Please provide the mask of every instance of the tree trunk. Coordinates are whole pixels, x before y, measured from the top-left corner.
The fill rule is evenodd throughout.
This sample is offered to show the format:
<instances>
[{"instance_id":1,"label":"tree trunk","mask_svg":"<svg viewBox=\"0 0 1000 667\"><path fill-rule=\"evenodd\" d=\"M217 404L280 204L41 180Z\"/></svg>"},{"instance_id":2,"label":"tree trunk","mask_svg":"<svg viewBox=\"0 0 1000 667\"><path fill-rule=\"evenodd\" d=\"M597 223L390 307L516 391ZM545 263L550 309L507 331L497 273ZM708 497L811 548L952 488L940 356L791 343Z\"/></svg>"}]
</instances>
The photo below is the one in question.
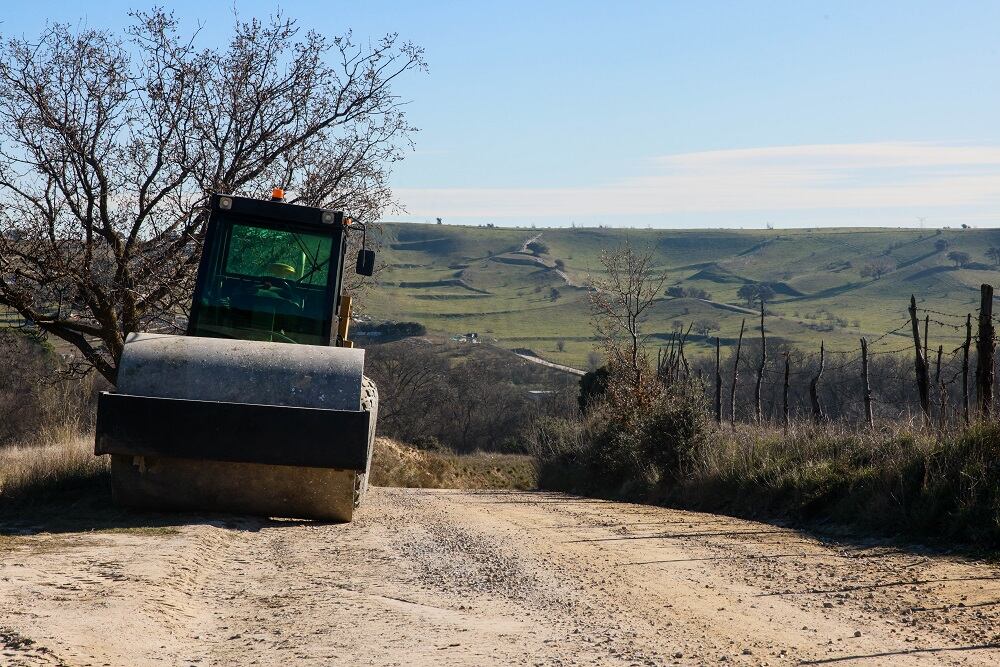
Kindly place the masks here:
<instances>
[{"instance_id":1,"label":"tree trunk","mask_svg":"<svg viewBox=\"0 0 1000 667\"><path fill-rule=\"evenodd\" d=\"M986 420L991 416L992 410L994 374L995 333L992 321L993 287L984 283L981 287L981 302L979 318L977 349L978 354L976 375L977 395L977 403L980 413L980 418Z\"/></svg>"},{"instance_id":2,"label":"tree trunk","mask_svg":"<svg viewBox=\"0 0 1000 667\"><path fill-rule=\"evenodd\" d=\"M821 341L820 362L817 375L810 381L810 399L812 406L813 422L821 423L824 417L818 393L818 386L824 370L825 362L825 342Z\"/></svg>"},{"instance_id":3,"label":"tree trunk","mask_svg":"<svg viewBox=\"0 0 1000 667\"><path fill-rule=\"evenodd\" d=\"M928 374L929 376L929 332L928 334L929 326L929 315L925 315L924 325L923 352L926 365L927 363Z\"/></svg>"},{"instance_id":4,"label":"tree trunk","mask_svg":"<svg viewBox=\"0 0 1000 667\"><path fill-rule=\"evenodd\" d=\"M929 424L930 420L929 377L928 367L921 344L915 297L912 295L909 309L911 321L912 334L915 348L915 369L921 410L924 414L925 422Z\"/></svg>"},{"instance_id":5,"label":"tree trunk","mask_svg":"<svg viewBox=\"0 0 1000 667\"><path fill-rule=\"evenodd\" d=\"M745 317L741 324L741 328L738 341L733 369L731 392L730 401L731 412L730 416L731 426L735 428L736 412L736 395L738 384L738 372L741 353L742 341L745 328Z\"/></svg>"}]
</instances>

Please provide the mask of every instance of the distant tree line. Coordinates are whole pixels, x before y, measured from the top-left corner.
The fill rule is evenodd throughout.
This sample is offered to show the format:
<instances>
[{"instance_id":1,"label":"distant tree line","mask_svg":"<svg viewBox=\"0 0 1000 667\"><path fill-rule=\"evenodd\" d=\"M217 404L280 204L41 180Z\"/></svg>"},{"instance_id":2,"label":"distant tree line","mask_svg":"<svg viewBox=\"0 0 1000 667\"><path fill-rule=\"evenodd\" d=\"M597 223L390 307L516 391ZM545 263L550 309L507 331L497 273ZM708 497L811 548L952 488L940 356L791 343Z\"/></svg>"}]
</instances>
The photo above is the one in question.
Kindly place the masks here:
<instances>
[{"instance_id":1,"label":"distant tree line","mask_svg":"<svg viewBox=\"0 0 1000 667\"><path fill-rule=\"evenodd\" d=\"M870 277L877 280L897 269L897 263L889 257L879 257L865 264L862 268L860 272L861 277Z\"/></svg>"},{"instance_id":2,"label":"distant tree line","mask_svg":"<svg viewBox=\"0 0 1000 667\"><path fill-rule=\"evenodd\" d=\"M712 294L704 289L675 285L667 288L665 292L667 296L678 298L694 298L707 300L711 300Z\"/></svg>"}]
</instances>

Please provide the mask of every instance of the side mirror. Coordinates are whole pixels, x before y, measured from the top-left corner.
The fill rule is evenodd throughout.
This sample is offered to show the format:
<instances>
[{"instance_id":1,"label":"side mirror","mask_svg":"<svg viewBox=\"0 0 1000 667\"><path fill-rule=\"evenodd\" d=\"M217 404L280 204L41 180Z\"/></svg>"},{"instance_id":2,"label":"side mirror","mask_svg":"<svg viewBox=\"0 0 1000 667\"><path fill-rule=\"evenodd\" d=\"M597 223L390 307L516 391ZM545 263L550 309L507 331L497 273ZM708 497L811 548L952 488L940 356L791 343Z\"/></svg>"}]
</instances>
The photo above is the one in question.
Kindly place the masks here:
<instances>
[{"instance_id":1,"label":"side mirror","mask_svg":"<svg viewBox=\"0 0 1000 667\"><path fill-rule=\"evenodd\" d=\"M365 276L372 276L374 272L375 267L376 251L362 248L358 253L356 268L356 273Z\"/></svg>"}]
</instances>

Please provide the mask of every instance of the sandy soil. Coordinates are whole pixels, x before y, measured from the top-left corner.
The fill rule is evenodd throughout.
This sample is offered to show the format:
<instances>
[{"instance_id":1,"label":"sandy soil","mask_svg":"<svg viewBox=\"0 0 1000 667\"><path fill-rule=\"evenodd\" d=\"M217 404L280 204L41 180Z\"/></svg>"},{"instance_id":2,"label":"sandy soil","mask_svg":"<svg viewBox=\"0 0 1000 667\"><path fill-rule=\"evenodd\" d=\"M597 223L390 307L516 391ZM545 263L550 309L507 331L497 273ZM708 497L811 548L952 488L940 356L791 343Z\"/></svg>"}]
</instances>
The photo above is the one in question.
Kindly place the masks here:
<instances>
[{"instance_id":1,"label":"sandy soil","mask_svg":"<svg viewBox=\"0 0 1000 667\"><path fill-rule=\"evenodd\" d=\"M120 528L92 530L69 527L0 538L0 665L224 665L233 664L454 665L865 664L1000 664L1000 581L993 565L883 545L825 541L781 527L711 515L537 493L374 489L360 519L347 526L296 522L172 517L150 529L123 522Z\"/></svg>"}]
</instances>

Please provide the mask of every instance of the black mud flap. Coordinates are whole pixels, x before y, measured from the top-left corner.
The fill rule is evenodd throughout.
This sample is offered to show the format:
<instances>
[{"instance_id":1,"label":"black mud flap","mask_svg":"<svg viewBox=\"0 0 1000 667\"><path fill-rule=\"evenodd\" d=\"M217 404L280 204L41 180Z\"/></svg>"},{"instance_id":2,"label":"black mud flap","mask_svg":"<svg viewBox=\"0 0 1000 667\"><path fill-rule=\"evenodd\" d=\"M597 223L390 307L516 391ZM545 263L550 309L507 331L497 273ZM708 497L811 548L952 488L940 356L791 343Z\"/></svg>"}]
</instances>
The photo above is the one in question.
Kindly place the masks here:
<instances>
[{"instance_id":1,"label":"black mud flap","mask_svg":"<svg viewBox=\"0 0 1000 667\"><path fill-rule=\"evenodd\" d=\"M350 411L149 397L101 392L98 403L95 453L164 458L174 458L274 465L343 469L364 472L368 465L371 416L367 410Z\"/></svg>"}]
</instances>

